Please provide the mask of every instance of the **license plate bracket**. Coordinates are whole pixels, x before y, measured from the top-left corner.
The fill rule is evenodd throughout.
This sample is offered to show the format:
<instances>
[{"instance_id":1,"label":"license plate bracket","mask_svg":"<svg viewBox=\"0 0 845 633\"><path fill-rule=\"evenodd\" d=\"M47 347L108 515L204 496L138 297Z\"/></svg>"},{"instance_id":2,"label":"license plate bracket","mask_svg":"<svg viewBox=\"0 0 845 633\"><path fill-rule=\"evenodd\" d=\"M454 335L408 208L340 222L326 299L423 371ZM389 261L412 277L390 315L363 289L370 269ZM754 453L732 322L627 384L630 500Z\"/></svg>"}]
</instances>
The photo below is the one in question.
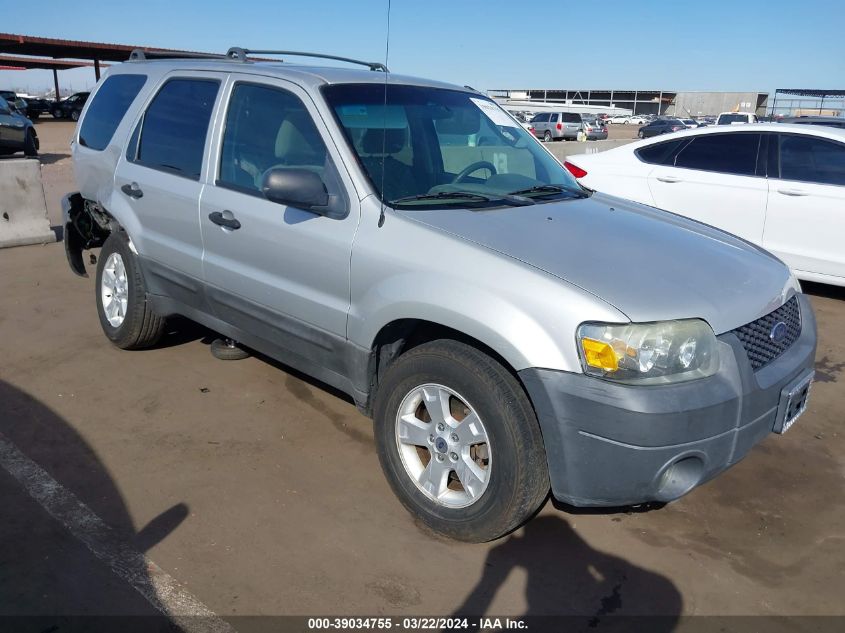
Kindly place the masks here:
<instances>
[{"instance_id":1,"label":"license plate bracket","mask_svg":"<svg viewBox=\"0 0 845 633\"><path fill-rule=\"evenodd\" d=\"M782 389L773 431L779 434L785 433L797 420L806 409L809 396L814 376L814 371L810 370Z\"/></svg>"}]
</instances>

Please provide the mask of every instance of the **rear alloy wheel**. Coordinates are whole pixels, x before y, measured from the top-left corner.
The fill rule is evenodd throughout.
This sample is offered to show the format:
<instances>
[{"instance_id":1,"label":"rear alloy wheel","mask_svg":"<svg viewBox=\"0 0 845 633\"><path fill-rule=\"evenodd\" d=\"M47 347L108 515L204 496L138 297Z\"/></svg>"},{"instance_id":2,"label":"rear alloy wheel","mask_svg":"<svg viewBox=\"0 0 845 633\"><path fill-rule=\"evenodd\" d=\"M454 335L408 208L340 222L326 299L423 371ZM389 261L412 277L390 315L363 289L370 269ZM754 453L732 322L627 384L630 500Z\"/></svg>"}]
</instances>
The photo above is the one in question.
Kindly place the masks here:
<instances>
[{"instance_id":1,"label":"rear alloy wheel","mask_svg":"<svg viewBox=\"0 0 845 633\"><path fill-rule=\"evenodd\" d=\"M74 121L78 121L80 114L81 113L77 110L73 110L70 115L70 118Z\"/></svg>"},{"instance_id":2,"label":"rear alloy wheel","mask_svg":"<svg viewBox=\"0 0 845 633\"><path fill-rule=\"evenodd\" d=\"M553 141L553 138L550 131L546 131L544 134L543 138L544 142L549 143Z\"/></svg>"},{"instance_id":3,"label":"rear alloy wheel","mask_svg":"<svg viewBox=\"0 0 845 633\"><path fill-rule=\"evenodd\" d=\"M641 130L639 131L638 132L638 137L641 139L643 139L645 136L643 131Z\"/></svg>"},{"instance_id":4,"label":"rear alloy wheel","mask_svg":"<svg viewBox=\"0 0 845 633\"><path fill-rule=\"evenodd\" d=\"M538 508L548 494L549 484L545 452L539 425L529 400L516 378L494 359L475 348L456 341L444 339L423 344L400 356L388 369L377 391L374 406L375 433L380 462L390 484L400 501L418 519L436 532L462 541L482 542L497 538L518 527Z\"/></svg>"},{"instance_id":5,"label":"rear alloy wheel","mask_svg":"<svg viewBox=\"0 0 845 633\"><path fill-rule=\"evenodd\" d=\"M113 232L106 240L101 250L97 266L96 295L97 309L103 331L112 343L122 349L140 349L152 346L161 338L165 327L165 319L155 314L147 300L145 284L138 264L137 257L131 250L127 239L122 232Z\"/></svg>"}]
</instances>

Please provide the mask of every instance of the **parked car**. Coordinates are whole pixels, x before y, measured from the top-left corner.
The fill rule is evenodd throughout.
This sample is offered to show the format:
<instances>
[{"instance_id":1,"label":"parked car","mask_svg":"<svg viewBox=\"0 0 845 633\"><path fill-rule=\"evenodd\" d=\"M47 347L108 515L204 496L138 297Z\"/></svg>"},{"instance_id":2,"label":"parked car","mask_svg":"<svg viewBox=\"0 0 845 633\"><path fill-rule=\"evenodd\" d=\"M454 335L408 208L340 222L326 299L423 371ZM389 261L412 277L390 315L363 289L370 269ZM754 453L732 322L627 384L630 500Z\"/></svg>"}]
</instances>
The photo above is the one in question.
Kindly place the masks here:
<instances>
[{"instance_id":1,"label":"parked car","mask_svg":"<svg viewBox=\"0 0 845 633\"><path fill-rule=\"evenodd\" d=\"M686 125L680 119L669 118L657 119L638 129L638 137L642 139L687 129Z\"/></svg>"},{"instance_id":2,"label":"parked car","mask_svg":"<svg viewBox=\"0 0 845 633\"><path fill-rule=\"evenodd\" d=\"M27 108L26 110L28 119L35 121L42 115L50 114L52 109L52 102L46 99L37 97L26 97Z\"/></svg>"},{"instance_id":3,"label":"parked car","mask_svg":"<svg viewBox=\"0 0 845 633\"><path fill-rule=\"evenodd\" d=\"M801 116L799 117L781 117L777 122L781 123L811 125L820 125L839 128L845 128L845 118L841 117L817 116Z\"/></svg>"},{"instance_id":4,"label":"parked car","mask_svg":"<svg viewBox=\"0 0 845 633\"><path fill-rule=\"evenodd\" d=\"M78 120L82 110L90 94L89 92L78 92L57 103L53 104L52 112L53 118L68 118L74 121Z\"/></svg>"},{"instance_id":5,"label":"parked car","mask_svg":"<svg viewBox=\"0 0 845 633\"><path fill-rule=\"evenodd\" d=\"M492 100L473 89L398 76L386 83L377 63L362 71L249 61L243 50L233 49L227 59L131 60L108 69L85 109L73 139L72 154L79 191L64 197L65 247L71 269L85 275L83 248L98 248L95 301L104 336L122 350L149 347L163 336L167 317L181 314L347 393L374 422L375 447L387 479L404 506L426 525L453 538L481 542L508 533L532 515L548 495L581 506L610 506L676 499L741 459L763 436L788 429L804 409L814 364L816 333L812 307L785 265L756 247L709 226L582 188L561 164ZM119 366L129 384L135 379L131 354ZM336 480L339 494L356 494Z\"/></svg>"},{"instance_id":6,"label":"parked car","mask_svg":"<svg viewBox=\"0 0 845 633\"><path fill-rule=\"evenodd\" d=\"M541 113L537 115L532 119L531 124L534 129L534 135L538 138L540 138L547 142L563 140L575 140L583 125L581 115L577 113L560 111L561 112L551 112Z\"/></svg>"},{"instance_id":7,"label":"parked car","mask_svg":"<svg viewBox=\"0 0 845 633\"><path fill-rule=\"evenodd\" d=\"M585 186L680 214L731 232L772 252L787 263L798 278L845 286L845 213L845 129L766 123L729 129L715 127L630 145L599 154L568 158L583 174L579 179Z\"/></svg>"},{"instance_id":8,"label":"parked car","mask_svg":"<svg viewBox=\"0 0 845 633\"><path fill-rule=\"evenodd\" d=\"M599 119L589 118L582 116L583 131L587 138L587 140L606 140L608 137L608 131L604 124Z\"/></svg>"},{"instance_id":9,"label":"parked car","mask_svg":"<svg viewBox=\"0 0 845 633\"><path fill-rule=\"evenodd\" d=\"M27 156L37 156L39 147L39 140L33 124L30 120L10 107L9 103L4 98L0 96L0 155L10 155L21 151Z\"/></svg>"},{"instance_id":10,"label":"parked car","mask_svg":"<svg viewBox=\"0 0 845 633\"><path fill-rule=\"evenodd\" d=\"M646 118L642 116L638 115L633 115L627 119L627 123L633 125L643 125L648 122Z\"/></svg>"},{"instance_id":11,"label":"parked car","mask_svg":"<svg viewBox=\"0 0 845 633\"><path fill-rule=\"evenodd\" d=\"M4 99L8 107L12 110L24 116L27 114L27 101L15 93L14 91L0 90L0 98Z\"/></svg>"},{"instance_id":12,"label":"parked car","mask_svg":"<svg viewBox=\"0 0 845 633\"><path fill-rule=\"evenodd\" d=\"M697 121L691 118L687 118L683 119L680 119L683 124L689 129L696 129L701 126Z\"/></svg>"},{"instance_id":13,"label":"parked car","mask_svg":"<svg viewBox=\"0 0 845 633\"><path fill-rule=\"evenodd\" d=\"M608 123L613 124L628 124L630 117L626 115L616 115L608 118Z\"/></svg>"},{"instance_id":14,"label":"parked car","mask_svg":"<svg viewBox=\"0 0 845 633\"><path fill-rule=\"evenodd\" d=\"M734 124L757 123L758 121L757 117L755 114L743 112L724 112L719 115L716 121L716 125L730 125Z\"/></svg>"}]
</instances>

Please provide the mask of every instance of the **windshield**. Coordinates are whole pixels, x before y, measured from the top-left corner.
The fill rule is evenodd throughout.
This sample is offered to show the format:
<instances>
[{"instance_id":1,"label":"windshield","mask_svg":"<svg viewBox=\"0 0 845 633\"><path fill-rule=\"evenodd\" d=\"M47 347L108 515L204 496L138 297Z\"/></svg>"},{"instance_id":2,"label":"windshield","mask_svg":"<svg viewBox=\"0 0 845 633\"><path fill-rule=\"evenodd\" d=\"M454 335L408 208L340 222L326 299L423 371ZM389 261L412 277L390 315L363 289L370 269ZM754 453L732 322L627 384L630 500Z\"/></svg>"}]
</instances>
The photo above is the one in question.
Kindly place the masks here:
<instances>
[{"instance_id":1,"label":"windshield","mask_svg":"<svg viewBox=\"0 0 845 633\"><path fill-rule=\"evenodd\" d=\"M567 171L515 120L490 99L477 94L455 90L403 85L372 84L334 84L324 88L323 92L352 149L381 199L394 207L435 208L493 206L534 203L586 194Z\"/></svg>"}]
</instances>

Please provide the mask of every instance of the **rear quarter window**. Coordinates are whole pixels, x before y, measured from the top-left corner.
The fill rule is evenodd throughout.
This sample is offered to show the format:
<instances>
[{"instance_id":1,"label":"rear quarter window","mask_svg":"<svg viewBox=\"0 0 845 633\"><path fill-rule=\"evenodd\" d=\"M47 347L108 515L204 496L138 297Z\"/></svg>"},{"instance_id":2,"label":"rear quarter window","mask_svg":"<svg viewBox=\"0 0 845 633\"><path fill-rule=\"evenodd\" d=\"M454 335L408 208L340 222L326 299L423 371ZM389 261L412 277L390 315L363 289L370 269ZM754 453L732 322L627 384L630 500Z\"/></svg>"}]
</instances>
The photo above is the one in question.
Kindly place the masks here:
<instances>
[{"instance_id":1,"label":"rear quarter window","mask_svg":"<svg viewBox=\"0 0 845 633\"><path fill-rule=\"evenodd\" d=\"M563 113L563 121L570 123L581 123L581 116L576 113Z\"/></svg>"},{"instance_id":2,"label":"rear quarter window","mask_svg":"<svg viewBox=\"0 0 845 633\"><path fill-rule=\"evenodd\" d=\"M80 128L79 139L80 144L95 150L102 150L107 147L125 114L147 80L147 76L138 74L121 74L108 77L98 91L88 110Z\"/></svg>"},{"instance_id":3,"label":"rear quarter window","mask_svg":"<svg viewBox=\"0 0 845 633\"><path fill-rule=\"evenodd\" d=\"M680 147L688 142L688 138L658 143L641 148L635 151L635 155L642 161L649 164L666 165L673 165L675 156Z\"/></svg>"}]
</instances>

